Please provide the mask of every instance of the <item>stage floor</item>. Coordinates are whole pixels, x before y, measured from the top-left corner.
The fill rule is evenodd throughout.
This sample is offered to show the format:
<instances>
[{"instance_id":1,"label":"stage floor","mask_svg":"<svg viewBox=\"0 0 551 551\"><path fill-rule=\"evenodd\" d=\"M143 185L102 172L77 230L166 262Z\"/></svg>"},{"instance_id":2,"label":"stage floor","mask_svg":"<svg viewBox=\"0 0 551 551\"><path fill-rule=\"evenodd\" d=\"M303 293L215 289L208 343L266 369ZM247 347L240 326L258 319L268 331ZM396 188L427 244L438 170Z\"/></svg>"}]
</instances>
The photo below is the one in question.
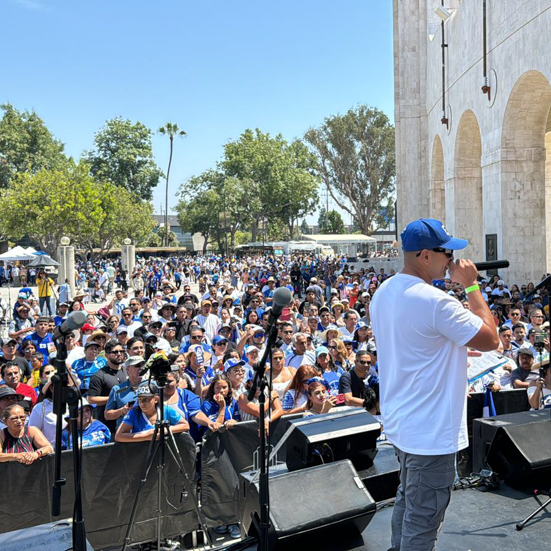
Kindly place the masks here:
<instances>
[{"instance_id":1,"label":"stage floor","mask_svg":"<svg viewBox=\"0 0 551 551\"><path fill-rule=\"evenodd\" d=\"M536 499L528 494L516 491L502 485L498 492L482 492L476 489L457 490L453 492L451 501L447 511L445 521L437 545L437 551L518 551L545 550L551 548L551 506L548 513L542 512L526 526L523 531L516 531L515 525L531 513L538 505ZM388 507L378 511L371 522L363 533L364 545L347 545L340 547L331 546L331 551L386 551L390 545L390 524L393 508ZM247 548L252 551L256 546ZM547 499L544 495L539 499Z\"/></svg>"},{"instance_id":2,"label":"stage floor","mask_svg":"<svg viewBox=\"0 0 551 551\"><path fill-rule=\"evenodd\" d=\"M516 531L515 525L529 515L539 505L534 497L511 489L502 484L499 492L482 492L476 489L457 490L452 493L452 497L436 549L448 551L512 551L546 549L551 548L551 506L548 513L543 512L529 523L521 532ZM366 551L384 551L390 546L390 524L393 508L389 507L378 511L363 534L364 545L350 549ZM544 495L539 499L548 499Z\"/></svg>"}]
</instances>

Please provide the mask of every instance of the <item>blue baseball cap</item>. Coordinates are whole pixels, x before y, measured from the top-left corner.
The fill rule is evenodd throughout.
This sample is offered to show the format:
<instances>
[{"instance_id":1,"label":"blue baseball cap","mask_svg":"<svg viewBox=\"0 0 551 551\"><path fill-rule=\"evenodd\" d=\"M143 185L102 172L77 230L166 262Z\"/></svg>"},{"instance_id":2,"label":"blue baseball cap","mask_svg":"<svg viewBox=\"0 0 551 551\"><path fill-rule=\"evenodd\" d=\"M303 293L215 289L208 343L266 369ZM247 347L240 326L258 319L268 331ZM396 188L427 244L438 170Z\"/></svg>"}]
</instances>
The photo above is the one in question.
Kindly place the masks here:
<instances>
[{"instance_id":1,"label":"blue baseball cap","mask_svg":"<svg viewBox=\"0 0 551 551\"><path fill-rule=\"evenodd\" d=\"M224 364L224 371L228 372L228 370L238 366L242 366L245 365L245 361L232 358L229 358Z\"/></svg>"},{"instance_id":2,"label":"blue baseball cap","mask_svg":"<svg viewBox=\"0 0 551 551\"><path fill-rule=\"evenodd\" d=\"M315 351L316 360L320 355L324 354L329 355L329 349L325 346L318 346Z\"/></svg>"},{"instance_id":3,"label":"blue baseball cap","mask_svg":"<svg viewBox=\"0 0 551 551\"><path fill-rule=\"evenodd\" d=\"M404 252L417 251L425 249L444 248L442 249L459 250L464 249L468 244L467 240L452 237L441 221L433 219L427 219L421 218L409 223L401 234L402 244L402 248Z\"/></svg>"}]
</instances>

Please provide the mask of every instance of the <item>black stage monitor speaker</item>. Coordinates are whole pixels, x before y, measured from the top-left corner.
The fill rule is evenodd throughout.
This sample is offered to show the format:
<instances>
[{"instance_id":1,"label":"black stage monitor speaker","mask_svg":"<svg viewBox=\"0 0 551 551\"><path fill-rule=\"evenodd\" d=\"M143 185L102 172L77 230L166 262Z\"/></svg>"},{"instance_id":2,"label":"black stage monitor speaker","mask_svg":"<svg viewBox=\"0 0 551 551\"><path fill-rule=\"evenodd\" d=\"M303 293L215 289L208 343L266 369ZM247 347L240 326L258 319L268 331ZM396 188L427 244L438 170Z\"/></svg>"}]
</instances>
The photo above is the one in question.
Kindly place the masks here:
<instances>
[{"instance_id":1,"label":"black stage monitor speaker","mask_svg":"<svg viewBox=\"0 0 551 551\"><path fill-rule=\"evenodd\" d=\"M342 541L344 537L358 538L366 528L376 511L376 504L362 482L349 459L304 470L269 476L270 513L269 550L310 549L315 548L314 542L322 542L320 549L331 549L327 545L328 540L335 536ZM257 537L257 532L252 518L259 517L259 491L258 482L254 482L249 485L242 518L243 528L248 535Z\"/></svg>"},{"instance_id":2,"label":"black stage monitor speaker","mask_svg":"<svg viewBox=\"0 0 551 551\"><path fill-rule=\"evenodd\" d=\"M530 487L547 488L551 487L551 422L549 419L543 422L501 427L497 430L489 450L487 458L488 465L510 486L519 488Z\"/></svg>"},{"instance_id":3,"label":"black stage monitor speaker","mask_svg":"<svg viewBox=\"0 0 551 551\"><path fill-rule=\"evenodd\" d=\"M351 459L356 468L365 469L370 467L376 454L376 443L381 431L381 425L375 418L362 408L355 408L337 413L331 413L298 419L289 423L289 428L293 427L286 444L286 461L288 469L292 471L344 459Z\"/></svg>"}]
</instances>

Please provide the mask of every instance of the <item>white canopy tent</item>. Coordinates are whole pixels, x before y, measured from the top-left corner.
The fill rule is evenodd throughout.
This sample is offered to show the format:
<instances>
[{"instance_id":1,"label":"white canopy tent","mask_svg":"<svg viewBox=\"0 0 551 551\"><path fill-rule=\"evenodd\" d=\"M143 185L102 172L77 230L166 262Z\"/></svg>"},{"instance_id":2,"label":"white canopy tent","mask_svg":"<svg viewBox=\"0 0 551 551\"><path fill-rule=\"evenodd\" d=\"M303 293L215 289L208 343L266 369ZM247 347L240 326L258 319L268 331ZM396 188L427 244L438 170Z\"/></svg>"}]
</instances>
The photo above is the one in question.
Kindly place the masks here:
<instances>
[{"instance_id":1,"label":"white canopy tent","mask_svg":"<svg viewBox=\"0 0 551 551\"><path fill-rule=\"evenodd\" d=\"M21 246L17 246L12 249L0 255L0 261L8 262L25 261L31 260L36 256L28 252Z\"/></svg>"}]
</instances>

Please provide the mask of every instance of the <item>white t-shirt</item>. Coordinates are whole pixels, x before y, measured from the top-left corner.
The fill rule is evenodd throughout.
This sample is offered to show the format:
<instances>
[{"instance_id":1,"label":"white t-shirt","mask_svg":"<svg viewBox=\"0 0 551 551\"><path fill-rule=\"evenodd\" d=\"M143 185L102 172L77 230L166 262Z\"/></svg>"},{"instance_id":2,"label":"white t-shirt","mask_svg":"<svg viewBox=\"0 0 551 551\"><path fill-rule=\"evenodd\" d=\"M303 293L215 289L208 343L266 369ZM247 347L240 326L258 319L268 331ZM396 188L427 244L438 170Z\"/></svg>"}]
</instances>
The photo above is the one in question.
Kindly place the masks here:
<instances>
[{"instance_id":1,"label":"white t-shirt","mask_svg":"<svg viewBox=\"0 0 551 551\"><path fill-rule=\"evenodd\" d=\"M380 402L385 432L389 441L404 452L422 455L439 455L453 453L468 446L466 417L467 377L467 343L477 334L483 322L456 299L416 277L400 273L384 282L375 294L370 307L373 330L377 346L380 387Z\"/></svg>"}]
</instances>

